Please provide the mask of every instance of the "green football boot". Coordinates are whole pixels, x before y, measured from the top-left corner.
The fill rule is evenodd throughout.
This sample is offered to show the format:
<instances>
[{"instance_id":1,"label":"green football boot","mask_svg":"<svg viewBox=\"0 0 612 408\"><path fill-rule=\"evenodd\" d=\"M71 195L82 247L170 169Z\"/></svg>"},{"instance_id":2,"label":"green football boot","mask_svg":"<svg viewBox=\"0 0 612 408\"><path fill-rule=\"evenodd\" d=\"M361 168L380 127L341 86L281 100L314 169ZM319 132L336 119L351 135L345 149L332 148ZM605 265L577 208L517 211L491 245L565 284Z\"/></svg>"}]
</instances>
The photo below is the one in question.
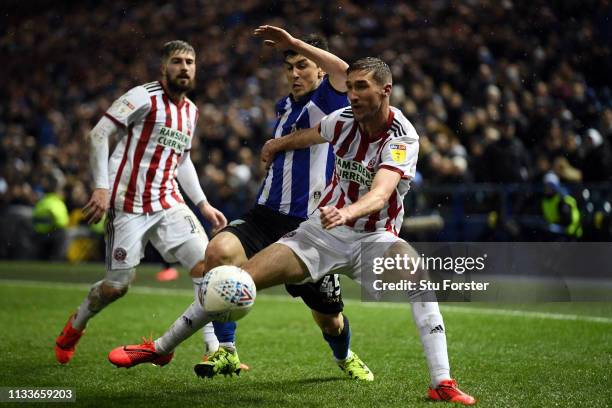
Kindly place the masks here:
<instances>
[{"instance_id":1,"label":"green football boot","mask_svg":"<svg viewBox=\"0 0 612 408\"><path fill-rule=\"evenodd\" d=\"M234 374L239 375L242 368L238 355L235 349L230 349L222 346L215 352L209 356L207 360L199 363L194 366L195 373L200 377L205 378L211 378L218 374L222 374L226 376L230 376Z\"/></svg>"},{"instance_id":2,"label":"green football boot","mask_svg":"<svg viewBox=\"0 0 612 408\"><path fill-rule=\"evenodd\" d=\"M375 380L373 374L363 361L354 353L350 351L350 355L345 360L341 361L336 361L341 370L345 372L351 378L356 380L369 381Z\"/></svg>"}]
</instances>

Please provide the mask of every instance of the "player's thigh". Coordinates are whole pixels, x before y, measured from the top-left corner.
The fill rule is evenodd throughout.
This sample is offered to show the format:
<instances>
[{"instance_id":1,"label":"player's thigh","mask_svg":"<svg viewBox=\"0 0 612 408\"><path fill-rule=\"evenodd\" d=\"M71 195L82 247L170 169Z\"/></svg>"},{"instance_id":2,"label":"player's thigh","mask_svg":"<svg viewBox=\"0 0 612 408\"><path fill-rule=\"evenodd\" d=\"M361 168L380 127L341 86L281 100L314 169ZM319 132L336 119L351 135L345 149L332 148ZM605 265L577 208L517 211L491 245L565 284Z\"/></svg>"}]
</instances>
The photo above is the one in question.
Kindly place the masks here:
<instances>
[{"instance_id":1,"label":"player's thigh","mask_svg":"<svg viewBox=\"0 0 612 408\"><path fill-rule=\"evenodd\" d=\"M352 272L351 277L357 282L361 284L364 276L362 275L372 275L374 270L374 265L380 262L387 265L383 262L385 258L395 258L396 254L401 256L405 253L404 249L411 249L413 248L402 239L387 231L378 231L363 236L363 238L358 238L354 240L352 255ZM396 275L399 271L388 272Z\"/></svg>"},{"instance_id":2,"label":"player's thigh","mask_svg":"<svg viewBox=\"0 0 612 408\"><path fill-rule=\"evenodd\" d=\"M206 257L205 255L207 271L219 265L229 265L242 266L247 260L246 253L239 238L234 233L224 230L213 237L206 249Z\"/></svg>"},{"instance_id":3,"label":"player's thigh","mask_svg":"<svg viewBox=\"0 0 612 408\"><path fill-rule=\"evenodd\" d=\"M275 243L264 249L249 260L243 265L243 269L250 273L255 283L258 290L286 283L299 282L308 277L308 269L299 257L286 245Z\"/></svg>"},{"instance_id":4,"label":"player's thigh","mask_svg":"<svg viewBox=\"0 0 612 408\"><path fill-rule=\"evenodd\" d=\"M191 210L184 204L180 204L168 210L163 210L160 220L151 231L150 238L152 244L168 262L172 262L181 261L176 256L177 252L181 252L183 259L188 259L197 258L196 262L203 259L208 242L208 238L203 228L198 220ZM184 261L187 263L194 263L190 261ZM190 269L189 265L183 265Z\"/></svg>"},{"instance_id":5,"label":"player's thigh","mask_svg":"<svg viewBox=\"0 0 612 408\"><path fill-rule=\"evenodd\" d=\"M414 247L402 239L400 239L389 246L384 253L384 258L399 259L403 260L400 264L390 263L393 267L387 268L385 272L387 279L393 280L398 282L403 280L408 281L419 282L420 280L428 278L428 273L420 260L420 256Z\"/></svg>"},{"instance_id":6,"label":"player's thigh","mask_svg":"<svg viewBox=\"0 0 612 408\"><path fill-rule=\"evenodd\" d=\"M150 229L153 228L154 220L146 217L142 214L134 214L121 212L111 209L108 213L105 238L106 244L106 270L123 270L136 267L140 263L140 259L144 256L144 250L147 240L147 236Z\"/></svg>"}]
</instances>

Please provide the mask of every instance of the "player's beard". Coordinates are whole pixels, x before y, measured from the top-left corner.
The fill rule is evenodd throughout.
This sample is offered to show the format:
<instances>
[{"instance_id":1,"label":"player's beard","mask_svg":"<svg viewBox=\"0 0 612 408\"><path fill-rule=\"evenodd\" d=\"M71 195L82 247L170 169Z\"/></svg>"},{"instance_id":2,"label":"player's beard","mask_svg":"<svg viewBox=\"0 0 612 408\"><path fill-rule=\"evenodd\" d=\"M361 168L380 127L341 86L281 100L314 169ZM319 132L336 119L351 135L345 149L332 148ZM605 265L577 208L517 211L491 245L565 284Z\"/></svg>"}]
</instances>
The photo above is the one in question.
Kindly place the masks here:
<instances>
[{"instance_id":1,"label":"player's beard","mask_svg":"<svg viewBox=\"0 0 612 408\"><path fill-rule=\"evenodd\" d=\"M194 88L195 84L195 78L189 79L188 83L184 85L179 81L184 78L177 77L172 79L168 73L166 73L166 82L169 89L168 90L172 93L185 93L190 91Z\"/></svg>"}]
</instances>

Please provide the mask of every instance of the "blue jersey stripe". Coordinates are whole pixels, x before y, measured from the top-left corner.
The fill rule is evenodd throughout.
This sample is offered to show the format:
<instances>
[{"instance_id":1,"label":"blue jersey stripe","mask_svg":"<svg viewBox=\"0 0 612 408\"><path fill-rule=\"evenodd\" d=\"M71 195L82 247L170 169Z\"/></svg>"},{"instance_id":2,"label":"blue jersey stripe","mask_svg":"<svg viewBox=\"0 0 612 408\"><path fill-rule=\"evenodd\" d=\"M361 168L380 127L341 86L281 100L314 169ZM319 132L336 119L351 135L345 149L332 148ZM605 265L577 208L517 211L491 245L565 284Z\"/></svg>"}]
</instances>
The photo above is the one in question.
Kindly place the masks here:
<instances>
[{"instance_id":1,"label":"blue jersey stripe","mask_svg":"<svg viewBox=\"0 0 612 408\"><path fill-rule=\"evenodd\" d=\"M326 172L325 174L326 178L326 185L329 184L333 175L335 164L333 149L332 145L330 143L329 147L327 159Z\"/></svg>"},{"instance_id":2,"label":"blue jersey stripe","mask_svg":"<svg viewBox=\"0 0 612 408\"><path fill-rule=\"evenodd\" d=\"M269 194L268 199L265 204L268 207L276 211L279 211L282 196L283 178L283 172L285 157L285 152L279 152L276 156L273 162L272 169L272 183Z\"/></svg>"},{"instance_id":3,"label":"blue jersey stripe","mask_svg":"<svg viewBox=\"0 0 612 408\"><path fill-rule=\"evenodd\" d=\"M292 180L291 191L290 214L307 219L308 213L308 204L310 192L310 160L311 148L294 151L291 173ZM311 127L310 115L307 108L297 120L296 125L296 129L305 129Z\"/></svg>"},{"instance_id":4,"label":"blue jersey stripe","mask_svg":"<svg viewBox=\"0 0 612 408\"><path fill-rule=\"evenodd\" d=\"M277 155L272 165L273 174L272 175L272 185L267 199L265 205L278 212L282 198L283 184L283 175L284 169L285 153L283 152ZM288 118L282 126L281 135L286 135L291 133L293 126L300 114L304 105L303 103L297 106L292 106Z\"/></svg>"},{"instance_id":5,"label":"blue jersey stripe","mask_svg":"<svg viewBox=\"0 0 612 408\"><path fill-rule=\"evenodd\" d=\"M261 185L256 197L256 202L260 202L259 201L262 195L264 189L269 177L271 177L271 169L268 169L264 178L264 180ZM275 135L278 127L280 123L280 116L276 121L273 128L272 135ZM277 107L277 112L279 109L277 105Z\"/></svg>"},{"instance_id":6,"label":"blue jersey stripe","mask_svg":"<svg viewBox=\"0 0 612 408\"><path fill-rule=\"evenodd\" d=\"M307 148L294 151L292 167L292 184L291 195L290 214L298 217L307 218L309 194L310 174L310 148Z\"/></svg>"}]
</instances>

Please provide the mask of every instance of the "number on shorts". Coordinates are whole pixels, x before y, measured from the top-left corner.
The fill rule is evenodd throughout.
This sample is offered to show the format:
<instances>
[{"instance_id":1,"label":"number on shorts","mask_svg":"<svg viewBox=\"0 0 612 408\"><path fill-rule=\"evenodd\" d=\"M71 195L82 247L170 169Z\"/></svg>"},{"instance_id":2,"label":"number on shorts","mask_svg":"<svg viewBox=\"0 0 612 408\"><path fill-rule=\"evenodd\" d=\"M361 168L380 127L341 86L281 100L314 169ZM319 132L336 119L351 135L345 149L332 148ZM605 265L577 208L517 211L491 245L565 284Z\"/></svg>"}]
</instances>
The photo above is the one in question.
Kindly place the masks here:
<instances>
[{"instance_id":1,"label":"number on shorts","mask_svg":"<svg viewBox=\"0 0 612 408\"><path fill-rule=\"evenodd\" d=\"M340 295L340 286L339 279L338 275L325 275L319 289L322 293L326 293L328 298L332 298L336 297Z\"/></svg>"},{"instance_id":2,"label":"number on shorts","mask_svg":"<svg viewBox=\"0 0 612 408\"><path fill-rule=\"evenodd\" d=\"M188 221L192 229L191 228L191 233L193 234L197 233L198 230L197 226L195 222L191 216L185 216L184 218Z\"/></svg>"}]
</instances>

